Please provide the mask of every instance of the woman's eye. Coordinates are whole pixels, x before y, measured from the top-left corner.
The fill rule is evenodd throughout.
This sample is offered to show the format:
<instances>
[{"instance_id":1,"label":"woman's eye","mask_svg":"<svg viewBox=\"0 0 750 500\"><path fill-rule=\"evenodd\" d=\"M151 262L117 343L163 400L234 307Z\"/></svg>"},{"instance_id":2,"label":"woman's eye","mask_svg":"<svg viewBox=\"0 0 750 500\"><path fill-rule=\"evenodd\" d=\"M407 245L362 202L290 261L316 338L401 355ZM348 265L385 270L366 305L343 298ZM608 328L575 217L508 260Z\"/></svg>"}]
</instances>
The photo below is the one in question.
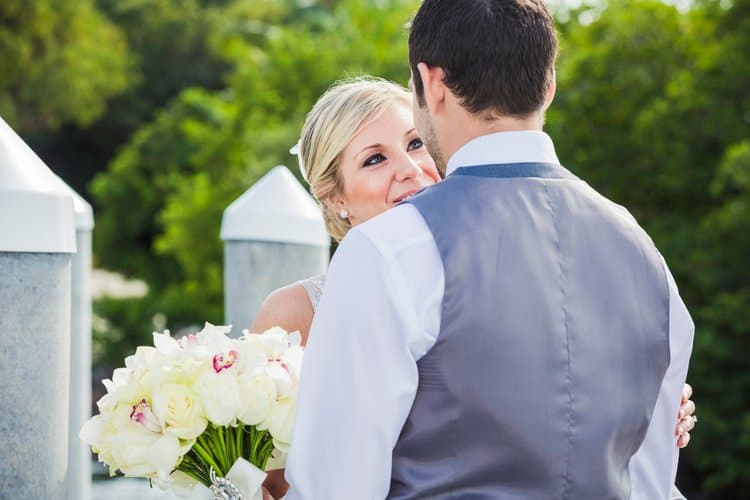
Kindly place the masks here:
<instances>
[{"instance_id":1,"label":"woman's eye","mask_svg":"<svg viewBox=\"0 0 750 500\"><path fill-rule=\"evenodd\" d=\"M365 160L363 165L366 166L372 166L377 164L380 163L386 159L384 155L383 155L379 153L373 155L369 157Z\"/></svg>"},{"instance_id":2,"label":"woman's eye","mask_svg":"<svg viewBox=\"0 0 750 500\"><path fill-rule=\"evenodd\" d=\"M410 151L418 149L422 147L423 147L423 143L421 139L420 138L416 138L409 142L408 148L407 146L407 151Z\"/></svg>"}]
</instances>

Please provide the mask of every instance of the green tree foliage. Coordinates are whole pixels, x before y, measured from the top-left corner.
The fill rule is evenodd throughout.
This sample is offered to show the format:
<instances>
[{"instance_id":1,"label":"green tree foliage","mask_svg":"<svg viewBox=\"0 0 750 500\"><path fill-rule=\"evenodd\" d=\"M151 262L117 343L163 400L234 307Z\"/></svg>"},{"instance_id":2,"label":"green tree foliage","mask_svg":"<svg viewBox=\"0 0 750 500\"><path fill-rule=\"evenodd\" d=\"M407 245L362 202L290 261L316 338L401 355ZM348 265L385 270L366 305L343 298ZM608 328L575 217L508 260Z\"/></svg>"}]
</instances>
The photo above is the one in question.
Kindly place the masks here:
<instances>
[{"instance_id":1,"label":"green tree foliage","mask_svg":"<svg viewBox=\"0 0 750 500\"><path fill-rule=\"evenodd\" d=\"M674 74L687 65L693 56L692 45L684 30L685 21L675 8L656 1L624 1L611 3L592 23L583 25L574 17L563 27L562 43L558 73L558 93L549 113L548 126L565 161L595 187L607 192L613 199L625 202L637 216L660 215L661 209L674 207L675 189L666 192L653 185L661 180L659 159L647 153L650 149L644 142L654 138L640 138L638 123L651 107L662 98Z\"/></svg>"},{"instance_id":2,"label":"green tree foliage","mask_svg":"<svg viewBox=\"0 0 750 500\"><path fill-rule=\"evenodd\" d=\"M689 30L686 34L697 45L693 62L675 75L662 102L643 124L643 135L658 139L652 141L660 153L664 174L676 188L674 196L680 198L678 231L670 234L668 226L662 231L674 252L673 265L682 279L682 292L692 306L697 331L691 376L705 410L694 444L684 455L692 473L704 478L702 487L717 498L742 498L750 487L750 409L742 396L750 391L749 364L742 351L750 333L750 281L745 260L750 251L748 231L750 192L747 182L750 162L747 139L750 135L750 56L746 48L750 45L750 1L738 0L733 2L705 2L688 14Z\"/></svg>"},{"instance_id":3,"label":"green tree foliage","mask_svg":"<svg viewBox=\"0 0 750 500\"><path fill-rule=\"evenodd\" d=\"M707 477L703 487L711 491L722 492L725 498L741 498L740 492L747 492L750 472L750 411L744 397L750 390L750 373L744 348L750 339L750 269L746 263L750 252L750 141L746 140L727 147L710 190L718 207L700 222L708 243L702 252L705 256L703 279L706 283L702 289L707 292L696 315L696 322L705 328L696 339L695 352L691 374L705 404L700 434L696 436L697 447L688 451L690 462Z\"/></svg>"},{"instance_id":4,"label":"green tree foliage","mask_svg":"<svg viewBox=\"0 0 750 500\"><path fill-rule=\"evenodd\" d=\"M405 24L416 6L414 1L387 1L374 4L349 0L331 6L275 1L252 3L237 1L212 12L211 48L232 67L225 76L226 87L218 91L193 88L184 91L150 122L140 129L114 159L107 172L98 176L90 187L99 205L96 251L100 264L146 280L152 291L151 298L177 327L203 320L222 321L222 246L219 237L221 214L226 206L273 166L295 162L287 151L296 141L305 115L319 95L336 79L368 73L377 74L406 84L408 77Z\"/></svg>"},{"instance_id":5,"label":"green tree foliage","mask_svg":"<svg viewBox=\"0 0 750 500\"><path fill-rule=\"evenodd\" d=\"M102 124L115 126L124 131L131 132L154 116L155 112L186 87L197 86L208 88L219 88L222 82L221 77L227 65L213 53L208 44L211 28L212 5L221 2L202 2L198 0L97 0L97 6L124 32L136 60L140 82L110 102L111 113ZM127 137L119 137L121 143Z\"/></svg>"},{"instance_id":6,"label":"green tree foliage","mask_svg":"<svg viewBox=\"0 0 750 500\"><path fill-rule=\"evenodd\" d=\"M104 112L106 99L126 88L132 80L131 63L126 42L121 32L96 9L91 0L3 0L0 4L0 115L19 129L30 131L57 127L64 122L72 121L82 125L89 124Z\"/></svg>"},{"instance_id":7,"label":"green tree foliage","mask_svg":"<svg viewBox=\"0 0 750 500\"><path fill-rule=\"evenodd\" d=\"M43 130L32 136L27 136L35 150L79 192L84 193L86 185L96 173L102 171L136 130L153 119L160 110L183 89L193 86L216 90L222 86L222 76L228 64L211 49L208 39L212 32L213 12L221 9L221 1L177 0L95 0L98 9L119 31L128 44L133 76L131 84L106 102L107 112L98 116L95 122L82 126L71 124L58 131Z\"/></svg>"}]
</instances>

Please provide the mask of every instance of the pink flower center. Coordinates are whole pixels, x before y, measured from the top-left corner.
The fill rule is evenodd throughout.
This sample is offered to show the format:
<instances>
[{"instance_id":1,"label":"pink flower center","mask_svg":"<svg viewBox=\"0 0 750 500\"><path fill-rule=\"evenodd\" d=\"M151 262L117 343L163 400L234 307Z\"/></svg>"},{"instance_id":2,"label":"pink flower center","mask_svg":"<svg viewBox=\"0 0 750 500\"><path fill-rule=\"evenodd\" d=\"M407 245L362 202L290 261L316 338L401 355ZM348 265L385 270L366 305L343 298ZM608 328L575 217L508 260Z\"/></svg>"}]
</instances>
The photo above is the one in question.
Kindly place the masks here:
<instances>
[{"instance_id":1,"label":"pink flower center","mask_svg":"<svg viewBox=\"0 0 750 500\"><path fill-rule=\"evenodd\" d=\"M139 403L133 406L130 415L130 420L146 427L149 431L158 433L162 430L157 417L153 413L150 405L146 399L142 399Z\"/></svg>"},{"instance_id":2,"label":"pink flower center","mask_svg":"<svg viewBox=\"0 0 750 500\"><path fill-rule=\"evenodd\" d=\"M217 354L213 357L213 368L216 373L220 373L222 370L227 369L233 366L237 360L239 356L237 350L230 350L225 353L221 353Z\"/></svg>"},{"instance_id":3,"label":"pink flower center","mask_svg":"<svg viewBox=\"0 0 750 500\"><path fill-rule=\"evenodd\" d=\"M282 359L278 358L276 359L274 359L273 362L278 364L281 367L288 372L289 372L289 369L287 365Z\"/></svg>"}]
</instances>

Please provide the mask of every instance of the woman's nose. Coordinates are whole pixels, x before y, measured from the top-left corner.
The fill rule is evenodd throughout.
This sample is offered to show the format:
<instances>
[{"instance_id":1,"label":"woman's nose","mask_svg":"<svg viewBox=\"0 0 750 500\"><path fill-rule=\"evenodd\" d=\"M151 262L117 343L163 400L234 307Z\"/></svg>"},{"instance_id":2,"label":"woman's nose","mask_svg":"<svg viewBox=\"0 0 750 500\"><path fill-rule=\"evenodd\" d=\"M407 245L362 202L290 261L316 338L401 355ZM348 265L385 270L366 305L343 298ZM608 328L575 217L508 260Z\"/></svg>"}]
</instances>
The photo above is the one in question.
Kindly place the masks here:
<instances>
[{"instance_id":1,"label":"woman's nose","mask_svg":"<svg viewBox=\"0 0 750 500\"><path fill-rule=\"evenodd\" d=\"M417 162L408 154L403 154L396 169L396 180L401 181L406 180L417 176L421 170L421 168Z\"/></svg>"}]
</instances>

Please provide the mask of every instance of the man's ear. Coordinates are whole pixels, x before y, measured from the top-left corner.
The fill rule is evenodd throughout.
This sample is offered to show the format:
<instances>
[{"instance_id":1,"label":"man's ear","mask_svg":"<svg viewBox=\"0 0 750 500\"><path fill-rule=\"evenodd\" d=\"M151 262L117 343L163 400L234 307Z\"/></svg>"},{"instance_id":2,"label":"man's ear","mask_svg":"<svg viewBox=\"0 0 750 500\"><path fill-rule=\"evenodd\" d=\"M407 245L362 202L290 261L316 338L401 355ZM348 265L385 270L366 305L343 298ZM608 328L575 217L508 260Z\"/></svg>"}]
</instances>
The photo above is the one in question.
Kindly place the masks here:
<instances>
[{"instance_id":1,"label":"man's ear","mask_svg":"<svg viewBox=\"0 0 750 500\"><path fill-rule=\"evenodd\" d=\"M442 68L438 66L431 67L424 63L419 63L417 66L423 85L425 101L429 111L432 115L441 108L445 101L447 89L444 82L445 74Z\"/></svg>"},{"instance_id":2,"label":"man's ear","mask_svg":"<svg viewBox=\"0 0 750 500\"><path fill-rule=\"evenodd\" d=\"M550 106L553 101L555 95L556 89L556 75L553 69L551 80L545 96L545 102L544 100L543 110L546 111Z\"/></svg>"}]
</instances>

